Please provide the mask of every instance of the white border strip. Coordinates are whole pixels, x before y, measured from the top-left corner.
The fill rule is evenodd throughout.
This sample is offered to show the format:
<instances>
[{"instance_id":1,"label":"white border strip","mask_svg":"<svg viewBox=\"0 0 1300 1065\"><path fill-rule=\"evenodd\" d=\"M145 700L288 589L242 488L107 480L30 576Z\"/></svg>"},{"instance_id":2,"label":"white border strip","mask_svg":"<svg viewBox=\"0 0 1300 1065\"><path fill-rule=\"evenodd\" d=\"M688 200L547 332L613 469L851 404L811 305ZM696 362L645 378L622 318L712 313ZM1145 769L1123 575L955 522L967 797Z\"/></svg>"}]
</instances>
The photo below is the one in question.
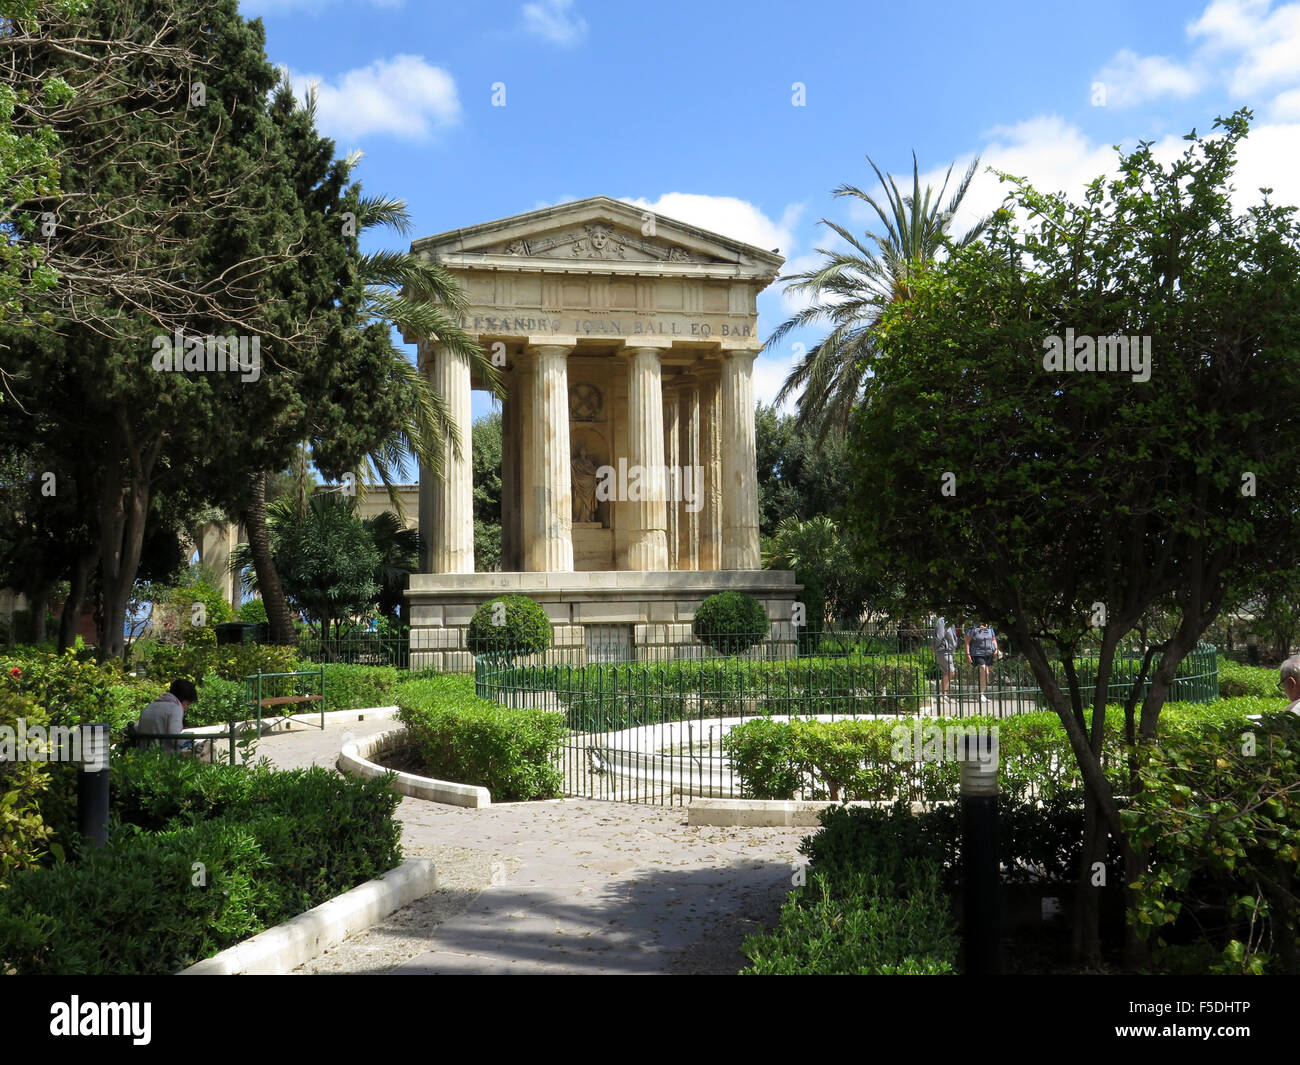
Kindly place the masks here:
<instances>
[{"instance_id":1,"label":"white border strip","mask_svg":"<svg viewBox=\"0 0 1300 1065\"><path fill-rule=\"evenodd\" d=\"M299 915L181 971L178 975L285 975L352 935L369 928L391 913L435 889L437 881L434 860L415 858L406 861L377 880L371 880Z\"/></svg>"},{"instance_id":2,"label":"white border strip","mask_svg":"<svg viewBox=\"0 0 1300 1065\"><path fill-rule=\"evenodd\" d=\"M440 780L388 769L369 760L369 756L393 745L407 733L405 727L386 731L344 744L336 761L339 771L370 778L392 773L394 777L393 786L401 794L436 802L474 809L489 807L492 803L489 788Z\"/></svg>"}]
</instances>

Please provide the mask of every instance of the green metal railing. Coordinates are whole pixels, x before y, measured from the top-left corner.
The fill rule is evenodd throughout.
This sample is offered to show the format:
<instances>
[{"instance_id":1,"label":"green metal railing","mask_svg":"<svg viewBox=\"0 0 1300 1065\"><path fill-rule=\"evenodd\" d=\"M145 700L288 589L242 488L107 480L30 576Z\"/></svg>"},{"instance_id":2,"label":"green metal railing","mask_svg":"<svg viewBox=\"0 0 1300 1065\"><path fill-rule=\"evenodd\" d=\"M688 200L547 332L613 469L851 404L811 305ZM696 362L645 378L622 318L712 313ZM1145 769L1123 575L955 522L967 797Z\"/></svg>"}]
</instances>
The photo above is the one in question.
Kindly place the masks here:
<instances>
[{"instance_id":1,"label":"green metal railing","mask_svg":"<svg viewBox=\"0 0 1300 1065\"><path fill-rule=\"evenodd\" d=\"M356 633L340 638L333 638L322 641L318 635L310 634L299 637L298 648L301 654L314 662L338 663L360 665L385 665L408 670L410 661L410 634L390 635L381 635L373 633Z\"/></svg>"},{"instance_id":2,"label":"green metal railing","mask_svg":"<svg viewBox=\"0 0 1300 1065\"><path fill-rule=\"evenodd\" d=\"M309 722L314 727L325 728L325 672L323 665L319 669L279 673L260 673L248 675L245 680L251 706L256 715L257 731L260 736L264 709L284 707L287 713L271 716L286 717L307 716L296 712L291 708L308 706L318 702L320 718L319 726ZM315 683L318 689L314 692L307 690Z\"/></svg>"},{"instance_id":3,"label":"green metal railing","mask_svg":"<svg viewBox=\"0 0 1300 1065\"><path fill-rule=\"evenodd\" d=\"M802 654L786 640L784 658L760 644L740 656L721 656L704 646L678 645L675 657L643 657L629 661L601 661L589 645L525 656L497 649L476 655L475 674L477 694L512 707L537 707L563 712L570 731L561 758L568 794L646 802L675 803L697 796L741 794L721 748L722 737L733 725L756 718L848 719L886 716L1001 717L1051 708L1025 661L1010 657L994 662L981 686L980 671L959 656L946 699L942 697L934 656L928 649L899 654L888 641L868 645L859 634L822 634L832 654ZM1198 646L1181 665L1168 699L1208 703L1217 697L1217 660L1214 646ZM1108 704L1126 700L1141 665L1137 658L1117 658L1107 690ZM1096 661L1085 659L1076 662L1081 700L1090 706L1096 689ZM1052 666L1059 683L1065 685L1064 666L1056 661Z\"/></svg>"}]
</instances>

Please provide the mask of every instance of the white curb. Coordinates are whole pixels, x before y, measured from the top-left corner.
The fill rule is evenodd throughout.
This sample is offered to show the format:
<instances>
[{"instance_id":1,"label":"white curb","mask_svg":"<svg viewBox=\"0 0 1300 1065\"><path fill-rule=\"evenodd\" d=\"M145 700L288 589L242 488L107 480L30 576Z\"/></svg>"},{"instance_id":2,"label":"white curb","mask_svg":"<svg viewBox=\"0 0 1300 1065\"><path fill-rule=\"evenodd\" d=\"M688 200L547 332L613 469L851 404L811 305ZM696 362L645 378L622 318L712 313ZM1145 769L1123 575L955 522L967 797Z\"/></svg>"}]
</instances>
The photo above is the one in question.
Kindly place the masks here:
<instances>
[{"instance_id":1,"label":"white curb","mask_svg":"<svg viewBox=\"0 0 1300 1065\"><path fill-rule=\"evenodd\" d=\"M432 859L409 859L379 879L369 881L299 915L181 971L178 975L281 975L286 974L352 935L373 925L389 914L436 888L436 869Z\"/></svg>"},{"instance_id":2,"label":"white curb","mask_svg":"<svg viewBox=\"0 0 1300 1065\"><path fill-rule=\"evenodd\" d=\"M826 808L843 805L850 807L888 807L894 804L865 801L852 801L845 804L833 801L731 799L694 798L687 807L688 826L734 827L820 827L819 813ZM917 813L924 809L920 803L913 803L912 812Z\"/></svg>"},{"instance_id":3,"label":"white curb","mask_svg":"<svg viewBox=\"0 0 1300 1065\"><path fill-rule=\"evenodd\" d=\"M392 745L407 733L404 728L385 731L344 744L338 757L337 766L340 771L371 778L390 773L394 774L393 787L401 794L446 804L476 809L491 806L490 790L485 787L449 782L388 769L369 760L369 756Z\"/></svg>"}]
</instances>

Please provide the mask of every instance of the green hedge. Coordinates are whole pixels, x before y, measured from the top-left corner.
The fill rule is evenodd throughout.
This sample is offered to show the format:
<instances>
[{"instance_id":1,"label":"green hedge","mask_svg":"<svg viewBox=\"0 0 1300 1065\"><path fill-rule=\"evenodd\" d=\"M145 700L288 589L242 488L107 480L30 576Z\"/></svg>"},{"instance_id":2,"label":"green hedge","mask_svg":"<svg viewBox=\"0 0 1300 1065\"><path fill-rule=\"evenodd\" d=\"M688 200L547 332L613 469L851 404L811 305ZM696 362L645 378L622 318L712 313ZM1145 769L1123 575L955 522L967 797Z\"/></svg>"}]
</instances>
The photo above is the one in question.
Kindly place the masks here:
<instances>
[{"instance_id":1,"label":"green hedge","mask_svg":"<svg viewBox=\"0 0 1300 1065\"><path fill-rule=\"evenodd\" d=\"M400 825L394 817L399 798L384 779L343 778L320 767L292 772L205 764L144 751L119 758L113 766L114 814L109 847L83 851L75 862L18 873L0 899L0 971L55 974L148 974L173 972L390 870L401 860Z\"/></svg>"},{"instance_id":2,"label":"green hedge","mask_svg":"<svg viewBox=\"0 0 1300 1065\"><path fill-rule=\"evenodd\" d=\"M811 860L804 873L808 883L790 894L774 931L749 937L742 948L752 962L741 975L867 975L950 974L955 971L958 945L955 920L942 878L943 848L900 806L890 810L827 809L822 816L822 829L799 848Z\"/></svg>"},{"instance_id":3,"label":"green hedge","mask_svg":"<svg viewBox=\"0 0 1300 1065\"><path fill-rule=\"evenodd\" d=\"M533 709L509 709L475 695L472 677L443 675L411 680L397 688L398 719L404 724L429 776L488 788L495 802L555 798L561 794L562 775L555 761L567 730L563 716L557 712Z\"/></svg>"},{"instance_id":4,"label":"green hedge","mask_svg":"<svg viewBox=\"0 0 1300 1065\"><path fill-rule=\"evenodd\" d=\"M1245 665L1220 658L1218 665L1218 683L1220 696L1227 698L1247 696L1276 699L1280 697L1279 681L1280 677L1278 669Z\"/></svg>"},{"instance_id":5,"label":"green hedge","mask_svg":"<svg viewBox=\"0 0 1300 1065\"><path fill-rule=\"evenodd\" d=\"M927 719L911 718L900 721L848 720L836 722L751 720L732 728L722 740L723 749L742 780L742 794L755 799L791 799L799 789L810 799L919 802L929 804L958 797L959 763L951 759L914 761L906 747L897 747L901 727L910 746L915 746L915 725L920 724L922 749L930 742L930 728L997 729L1000 787L1004 798L1041 800L1082 789L1082 778L1056 713L1036 712L999 718L981 717ZM1162 737L1189 735L1224 724L1243 724L1247 715L1279 710L1281 701L1243 698L1209 704L1167 703L1159 721ZM1122 708L1108 709L1103 765L1120 795L1128 789L1127 769L1120 758L1123 723Z\"/></svg>"}]
</instances>

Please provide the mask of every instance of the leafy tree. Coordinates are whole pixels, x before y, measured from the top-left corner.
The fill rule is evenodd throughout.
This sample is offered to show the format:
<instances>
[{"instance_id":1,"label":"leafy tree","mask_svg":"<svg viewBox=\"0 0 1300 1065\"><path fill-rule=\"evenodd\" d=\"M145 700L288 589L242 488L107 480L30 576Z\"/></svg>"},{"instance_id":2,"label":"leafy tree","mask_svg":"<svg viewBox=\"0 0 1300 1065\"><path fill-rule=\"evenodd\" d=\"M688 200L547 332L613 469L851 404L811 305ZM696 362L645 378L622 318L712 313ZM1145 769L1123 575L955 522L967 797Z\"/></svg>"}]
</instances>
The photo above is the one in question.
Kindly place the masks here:
<instances>
[{"instance_id":1,"label":"leafy tree","mask_svg":"<svg viewBox=\"0 0 1300 1065\"><path fill-rule=\"evenodd\" d=\"M875 328L886 309L911 295L914 282L949 240L949 228L979 164L976 157L945 207L941 204L952 170L951 165L937 194L930 185L921 190L917 160L913 154L913 190L907 195L868 158L868 162L884 189L883 205L856 186L845 184L834 190L834 196L855 198L874 210L883 231L867 231L860 240L839 223L820 220L849 246L844 251L817 250L825 261L811 270L785 278L788 292L809 295L811 303L775 328L764 348L775 348L792 329L830 325L828 334L796 362L777 397L778 405L798 396L798 423L822 439L832 432L843 434L860 399L877 342ZM982 219L958 240L958 248L972 243L984 232L990 220Z\"/></svg>"},{"instance_id":2,"label":"leafy tree","mask_svg":"<svg viewBox=\"0 0 1300 1065\"><path fill-rule=\"evenodd\" d=\"M422 540L416 530L406 528L397 515L389 511L384 511L365 519L361 522L370 535L378 557L374 578L379 590L377 603L381 616L396 624L398 617L398 608L405 606L404 593L409 584L410 575L418 570Z\"/></svg>"},{"instance_id":3,"label":"leafy tree","mask_svg":"<svg viewBox=\"0 0 1300 1065\"><path fill-rule=\"evenodd\" d=\"M805 587L800 598L806 607L806 633L814 642L827 620L833 620L843 627L854 628L873 597L861 569L835 522L824 515L804 521L792 517L783 519L777 529L764 563L766 569L793 569L797 581Z\"/></svg>"},{"instance_id":4,"label":"leafy tree","mask_svg":"<svg viewBox=\"0 0 1300 1065\"><path fill-rule=\"evenodd\" d=\"M761 536L771 537L786 518L809 519L821 515L834 516L846 503L849 487L848 460L844 438L833 435L819 442L813 433L800 427L795 416L778 414L776 408L759 403L756 408L756 448Z\"/></svg>"},{"instance_id":5,"label":"leafy tree","mask_svg":"<svg viewBox=\"0 0 1300 1065\"><path fill-rule=\"evenodd\" d=\"M381 559L370 530L355 516L353 501L336 493L318 493L310 498L306 512L278 532L276 547L276 565L286 592L320 628L323 647L331 637L331 628L348 619L364 613L378 597L381 589L375 578Z\"/></svg>"},{"instance_id":6,"label":"leafy tree","mask_svg":"<svg viewBox=\"0 0 1300 1065\"><path fill-rule=\"evenodd\" d=\"M1107 832L1123 846L1130 885L1144 864L1121 825L1118 801L1099 761L1115 655L1160 607L1168 620L1166 635L1148 646L1124 710L1128 741L1152 742L1174 674L1233 590L1300 557L1300 516L1290 498L1300 443L1300 233L1292 210L1264 201L1238 215L1231 207L1230 182L1238 143L1248 132L1249 111L1216 121L1221 136L1190 135L1186 152L1168 167L1157 162L1147 141L1121 159L1118 177L1093 181L1080 203L1038 192L1021 179L986 235L910 281L908 296L887 309L876 329L865 398L851 439L856 488L848 510L871 570L899 578L911 600L956 613L970 606L1005 630L1063 724L1087 787L1075 947L1085 961L1096 962L1100 952L1092 863L1104 859ZM1076 339L1150 337L1151 365L1119 372L1057 369L1053 354L1067 339L1081 357L1089 348ZM1096 695L1086 715L1075 665L1081 649L1096 655ZM1055 677L1050 655L1061 658L1065 684ZM1010 206L1019 207L1030 220L1022 230Z\"/></svg>"},{"instance_id":7,"label":"leafy tree","mask_svg":"<svg viewBox=\"0 0 1300 1065\"><path fill-rule=\"evenodd\" d=\"M497 571L501 563L502 514L502 419L499 410L473 422L472 455L474 490L474 518L475 560L476 568L481 571Z\"/></svg>"}]
</instances>

